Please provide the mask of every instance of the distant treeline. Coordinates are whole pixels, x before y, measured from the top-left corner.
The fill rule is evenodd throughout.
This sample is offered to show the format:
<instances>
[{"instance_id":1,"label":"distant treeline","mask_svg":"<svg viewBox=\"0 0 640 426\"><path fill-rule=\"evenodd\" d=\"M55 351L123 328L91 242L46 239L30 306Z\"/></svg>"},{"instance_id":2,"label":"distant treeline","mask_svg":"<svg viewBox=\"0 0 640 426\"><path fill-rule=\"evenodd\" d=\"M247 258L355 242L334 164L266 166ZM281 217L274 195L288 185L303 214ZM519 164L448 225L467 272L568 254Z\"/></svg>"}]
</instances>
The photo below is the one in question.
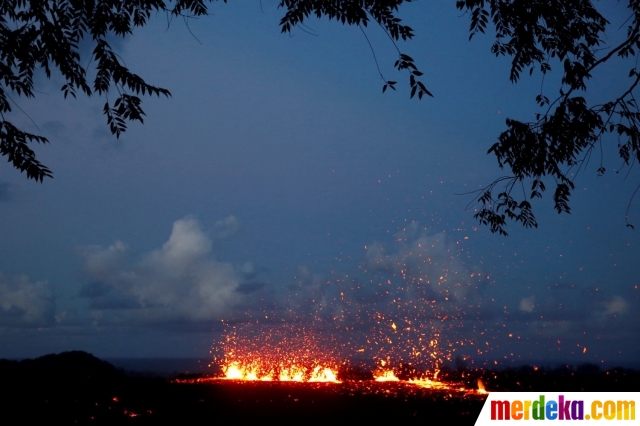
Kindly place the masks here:
<instances>
[{"instance_id":1,"label":"distant treeline","mask_svg":"<svg viewBox=\"0 0 640 426\"><path fill-rule=\"evenodd\" d=\"M456 369L446 368L442 369L439 376L442 380L461 381L471 386L480 378L488 391L525 391L600 392L615 392L640 391L640 371L618 367L604 370L595 364L584 364L576 366L566 366L551 368L524 366L516 368L493 370L460 367Z\"/></svg>"}]
</instances>

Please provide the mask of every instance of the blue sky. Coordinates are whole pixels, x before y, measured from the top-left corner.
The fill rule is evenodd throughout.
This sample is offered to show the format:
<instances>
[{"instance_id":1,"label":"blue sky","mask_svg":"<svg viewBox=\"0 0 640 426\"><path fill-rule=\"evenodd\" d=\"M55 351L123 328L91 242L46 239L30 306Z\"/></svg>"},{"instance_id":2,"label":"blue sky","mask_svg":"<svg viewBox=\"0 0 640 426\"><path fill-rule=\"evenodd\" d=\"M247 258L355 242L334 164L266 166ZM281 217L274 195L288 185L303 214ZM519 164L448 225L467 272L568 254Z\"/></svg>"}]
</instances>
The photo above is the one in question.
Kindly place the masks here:
<instances>
[{"instance_id":1,"label":"blue sky","mask_svg":"<svg viewBox=\"0 0 640 426\"><path fill-rule=\"evenodd\" d=\"M540 228L531 230L511 225L508 238L492 234L473 219L473 210L465 210L472 198L457 194L476 189L504 174L486 153L504 127L506 117L532 120L541 79L538 72L514 85L508 81L510 60L490 54L491 35L468 39L468 20L450 4L404 4L398 15L415 30L416 38L399 46L415 59L434 98L410 99L406 75L393 70L396 50L379 28L372 25L366 30L385 78L398 81L396 92L381 93L382 84L369 45L360 30L325 20L308 22L316 36L295 28L291 35L280 34L278 22L282 14L271 1L211 5L211 16L188 23L194 38L181 20L168 24L161 14L130 38L113 42L128 67L151 83L171 90L172 98L144 98L145 125L133 123L118 141L109 133L100 98L63 100L60 76L36 78L37 99L14 98L31 119L17 110L10 118L18 126L47 136L52 144L35 147L39 159L54 171L54 178L37 184L5 164L0 179L0 357L30 357L71 349L87 350L98 356L206 356L221 332L221 320L240 321L264 315L308 317L331 311L385 312L389 317L419 318L425 329L436 330L457 352L481 360L629 364L639 359L638 234L623 225L626 207L640 177L637 170L598 177L594 160L577 180L569 216L554 213L549 192L533 206ZM389 280L396 298L427 292L436 302L437 320L425 318L423 309L394 309L380 292ZM587 97L598 100L625 87L626 66L615 65L593 79ZM625 19L623 4L606 11L614 29ZM619 166L613 140L605 156L609 171ZM360 284L350 303L335 298L343 288L354 288L354 281ZM556 93L557 74L545 79L546 93ZM630 222L640 224L640 203L631 205ZM458 342L474 342L475 348L459 347Z\"/></svg>"}]
</instances>

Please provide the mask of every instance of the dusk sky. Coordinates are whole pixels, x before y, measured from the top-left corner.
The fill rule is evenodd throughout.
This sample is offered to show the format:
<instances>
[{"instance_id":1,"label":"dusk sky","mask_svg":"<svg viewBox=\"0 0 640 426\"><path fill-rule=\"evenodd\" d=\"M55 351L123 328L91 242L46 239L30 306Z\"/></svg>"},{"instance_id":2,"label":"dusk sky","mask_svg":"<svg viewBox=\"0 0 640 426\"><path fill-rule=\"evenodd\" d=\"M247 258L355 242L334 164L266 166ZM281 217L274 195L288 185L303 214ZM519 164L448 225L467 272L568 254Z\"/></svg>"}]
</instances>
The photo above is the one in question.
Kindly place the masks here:
<instances>
[{"instance_id":1,"label":"dusk sky","mask_svg":"<svg viewBox=\"0 0 640 426\"><path fill-rule=\"evenodd\" d=\"M310 318L316 313L348 323L347 306L370 317L382 311L390 321L410 317L439 334L443 351L509 364L533 361L632 365L640 360L640 195L632 202L628 216L636 231L625 226L625 210L640 180L638 167L615 172L621 165L613 135L605 136L604 162L608 173L598 178L596 156L577 178L569 214L557 215L552 204L552 180L543 199L533 203L539 229L510 225L505 239L476 223L471 195L455 195L479 188L506 174L487 151L504 129L506 117L533 121L541 82L539 71L515 84L509 82L510 59L491 54L492 34L468 37L469 18L456 10L454 2L414 2L402 5L398 15L417 34L413 40L399 43L400 50L413 57L433 98L409 99L408 75L392 68L398 53L378 25L365 28L385 79L398 81L396 91L385 92L368 42L359 29L322 18L282 35L278 23L284 12L275 1L212 3L209 16L185 23L160 14L126 40L113 38L113 44L129 68L150 83L171 90L172 98L143 97L145 124L131 123L120 140L110 134L102 108L105 98L62 99L63 78L38 73L36 99L13 97L27 116L15 107L9 119L20 128L48 137L50 145L33 147L39 158L55 175L38 184L4 162L0 174L0 357L19 358L77 349L102 357L204 357L224 331L221 320L238 323L257 318ZM625 90L629 68L618 61L589 82L588 100L601 100ZM413 305L390 309L390 297L406 300L424 293L435 301L436 319ZM627 15L623 3L604 11L611 22L611 45ZM543 82L546 95L556 95L560 73L554 72ZM88 63L91 48L82 44L83 63ZM368 325L364 322L355 339L361 339Z\"/></svg>"}]
</instances>

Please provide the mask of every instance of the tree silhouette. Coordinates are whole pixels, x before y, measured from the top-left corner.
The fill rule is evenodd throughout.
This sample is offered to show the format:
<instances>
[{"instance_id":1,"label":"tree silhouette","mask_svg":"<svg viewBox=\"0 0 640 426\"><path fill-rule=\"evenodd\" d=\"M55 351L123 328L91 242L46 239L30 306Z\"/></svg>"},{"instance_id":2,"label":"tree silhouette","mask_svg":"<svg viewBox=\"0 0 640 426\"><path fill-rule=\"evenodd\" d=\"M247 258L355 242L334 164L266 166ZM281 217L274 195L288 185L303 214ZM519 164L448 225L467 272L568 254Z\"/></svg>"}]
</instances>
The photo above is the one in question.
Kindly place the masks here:
<instances>
[{"instance_id":1,"label":"tree silhouette","mask_svg":"<svg viewBox=\"0 0 640 426\"><path fill-rule=\"evenodd\" d=\"M490 21L495 29L494 55L512 57L510 80L517 83L523 72L539 70L543 77L555 67L561 68L562 78L558 94L550 99L542 90L535 100L541 110L530 123L507 118L506 129L488 151L496 156L498 165L511 173L475 192L471 205L481 204L474 217L495 232L505 235L508 220L518 222L527 227L538 227L530 201L543 195L550 180L554 186L553 199L557 213L570 213L569 200L576 176L586 165L595 149L601 148L607 132L617 136L618 150L624 166L631 168L640 158L640 115L634 94L640 79L640 70L636 69L635 49L640 49L640 0L628 0L627 36L616 46L602 47L609 24L589 0L460 0L455 6L470 16L470 37L485 32ZM112 134L118 137L127 129L127 121L143 121L140 94L171 96L169 90L148 84L124 65L106 40L109 34L125 37L136 27L144 26L153 12L163 12L172 17L189 18L208 14L205 0L55 0L45 1L5 0L0 5L0 153L28 177L42 182L45 177L52 177L52 172L37 160L30 143L48 143L46 137L21 131L4 117L11 111L12 94L34 98L33 73L41 67L50 78L52 69L57 69L67 81L61 89L65 98L80 91L89 96L97 94L106 98L103 110ZM400 6L408 0L281 0L278 6L285 11L279 25L285 34L312 17L334 19L346 25L358 26L367 38L365 29L370 22L381 26L393 42L413 38L413 30L396 16ZM617 57L629 62L629 85L604 103L589 104L583 95L594 70ZM422 74L411 57L398 49L395 68L408 74L410 97L433 96L420 79ZM97 71L91 86L87 80L85 70L80 64L79 41L89 39L93 48L91 59ZM380 71L383 82L382 90L395 89L396 82L385 78ZM600 153L599 175L607 172ZM111 103L108 93L117 91L117 97ZM522 197L515 195L521 188Z\"/></svg>"},{"instance_id":2,"label":"tree silhouette","mask_svg":"<svg viewBox=\"0 0 640 426\"><path fill-rule=\"evenodd\" d=\"M640 79L635 50L640 48L640 2L633 0L626 2L629 13L626 37L616 46L603 47L608 22L588 0L518 1L492 0L465 0L456 2L457 8L471 13L470 39L479 32L484 33L490 18L496 32L492 50L495 56L512 56L510 79L514 83L518 81L523 71L539 69L543 76L552 69L551 63L560 65L563 73L558 94L550 100L542 91L534 98L541 110L530 123L511 119L506 120L507 130L503 131L488 151L496 156L499 166L508 169L512 175L497 179L485 188L476 192L476 199L483 207L474 215L482 224L490 226L491 231L506 235L505 227L507 219L519 222L526 227L538 227L529 200L541 197L546 189L543 178L551 178L555 185L553 197L554 206L558 213L570 213L569 201L575 178L588 162L596 148L600 153L598 175L605 174L602 152L603 137L608 133L616 134L619 154L624 166L631 168L640 158L640 113L634 94ZM628 58L629 82L624 90L603 103L589 104L584 96L588 82L595 70L615 57ZM512 194L522 188L522 198L519 202ZM626 213L627 226L633 228L628 221L629 206Z\"/></svg>"}]
</instances>

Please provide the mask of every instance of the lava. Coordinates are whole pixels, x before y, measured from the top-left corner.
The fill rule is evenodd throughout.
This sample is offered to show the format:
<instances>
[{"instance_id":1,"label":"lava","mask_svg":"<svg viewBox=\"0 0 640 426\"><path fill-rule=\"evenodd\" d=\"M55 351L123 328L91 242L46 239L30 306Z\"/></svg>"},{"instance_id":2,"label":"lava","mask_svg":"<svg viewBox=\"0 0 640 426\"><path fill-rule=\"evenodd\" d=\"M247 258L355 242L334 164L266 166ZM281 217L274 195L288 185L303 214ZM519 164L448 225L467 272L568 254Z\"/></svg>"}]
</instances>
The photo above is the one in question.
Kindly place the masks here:
<instances>
[{"instance_id":1,"label":"lava","mask_svg":"<svg viewBox=\"0 0 640 426\"><path fill-rule=\"evenodd\" d=\"M478 392L483 394L487 394L488 393L485 388L484 384L480 378L479 377L477 381L478 387Z\"/></svg>"},{"instance_id":2,"label":"lava","mask_svg":"<svg viewBox=\"0 0 640 426\"><path fill-rule=\"evenodd\" d=\"M380 382L390 382L388 381L398 382L399 380L395 375L393 371L391 370L386 370L379 375L375 377L375 381Z\"/></svg>"},{"instance_id":3,"label":"lava","mask_svg":"<svg viewBox=\"0 0 640 426\"><path fill-rule=\"evenodd\" d=\"M299 367L293 370L283 371L280 375L262 376L258 374L253 370L243 370L242 366L234 365L224 369L225 377L213 377L190 379L177 379L176 382L183 383L220 383L226 381L237 383L270 383L274 386L307 386L313 389L320 385L335 386L334 391L338 393L381 394L399 395L404 394L412 394L436 391L444 391L450 396L454 394L464 396L485 396L489 393L484 389L482 381L478 379L478 389L468 389L461 383L439 381L425 377L419 378L399 379L392 370L383 371L373 379L340 379L340 374L329 368L316 367L312 370ZM295 371L292 377L291 371Z\"/></svg>"},{"instance_id":4,"label":"lava","mask_svg":"<svg viewBox=\"0 0 640 426\"><path fill-rule=\"evenodd\" d=\"M290 324L267 325L259 324L244 324L230 328L220 346L224 353L214 357L214 363L220 366L223 377L204 379L198 381L272 382L279 387L297 383L304 385L325 384L342 385L353 392L366 393L399 393L436 390L478 395L486 393L482 382L478 381L478 389L470 389L459 383L451 383L437 380L439 371L432 352L416 353L413 358L417 363L409 363L388 353L389 346L382 346L368 361L360 362L345 354L345 347L331 337L330 333L319 332L318 328L308 327L302 329ZM363 351L357 346L351 350L363 361ZM401 328L392 321L388 328L393 334ZM437 346L437 338L433 337L427 343L434 351ZM373 361L378 366L370 371L368 366Z\"/></svg>"},{"instance_id":5,"label":"lava","mask_svg":"<svg viewBox=\"0 0 640 426\"><path fill-rule=\"evenodd\" d=\"M308 368L293 364L293 365L282 364L274 366L270 366L263 362L253 362L247 365L244 365L237 361L223 367L224 379L229 380L258 381L302 382L329 382L340 383L337 378L337 373L334 369L317 365L312 368Z\"/></svg>"}]
</instances>

